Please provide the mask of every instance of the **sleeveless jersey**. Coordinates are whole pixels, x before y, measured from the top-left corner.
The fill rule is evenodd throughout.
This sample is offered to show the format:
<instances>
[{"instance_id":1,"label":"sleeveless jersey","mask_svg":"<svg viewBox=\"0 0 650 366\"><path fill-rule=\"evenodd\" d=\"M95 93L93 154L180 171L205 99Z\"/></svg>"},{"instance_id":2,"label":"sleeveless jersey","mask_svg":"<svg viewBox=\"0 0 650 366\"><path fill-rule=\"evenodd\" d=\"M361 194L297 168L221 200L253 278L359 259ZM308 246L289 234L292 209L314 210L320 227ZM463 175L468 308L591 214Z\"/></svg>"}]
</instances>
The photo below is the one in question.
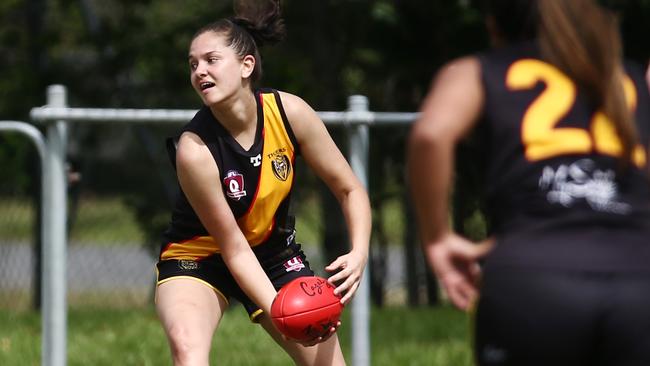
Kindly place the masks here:
<instances>
[{"instance_id":1,"label":"sleeveless jersey","mask_svg":"<svg viewBox=\"0 0 650 366\"><path fill-rule=\"evenodd\" d=\"M249 150L245 150L214 117L208 107L203 107L188 124L183 127L181 132L189 131L198 135L209 149L219 169L220 181L214 184L220 184L230 208L249 244L253 247L272 241L291 241L293 237L293 225L288 216L289 201L294 179L294 163L298 150L298 146L285 114L278 91L268 89L263 89L255 93L257 104L257 129L254 142ZM172 220L164 235L164 240L159 259L201 259L220 252L219 238L212 237L201 223L185 196L181 191L172 214ZM175 162L175 148L169 157Z\"/></svg>"},{"instance_id":2,"label":"sleeveless jersey","mask_svg":"<svg viewBox=\"0 0 650 366\"><path fill-rule=\"evenodd\" d=\"M499 244L488 260L494 265L517 266L546 266L589 270L636 271L650 271L650 182L648 178L648 144L650 140L650 97L640 68L626 64L626 76L623 83L628 105L633 112L640 143L634 149L634 162L628 170L620 166L621 144L610 119L590 103L584 91L556 67L540 59L537 47L532 44L520 44L480 56L485 97L483 120L479 126L487 158L486 191L489 216Z\"/></svg>"}]
</instances>

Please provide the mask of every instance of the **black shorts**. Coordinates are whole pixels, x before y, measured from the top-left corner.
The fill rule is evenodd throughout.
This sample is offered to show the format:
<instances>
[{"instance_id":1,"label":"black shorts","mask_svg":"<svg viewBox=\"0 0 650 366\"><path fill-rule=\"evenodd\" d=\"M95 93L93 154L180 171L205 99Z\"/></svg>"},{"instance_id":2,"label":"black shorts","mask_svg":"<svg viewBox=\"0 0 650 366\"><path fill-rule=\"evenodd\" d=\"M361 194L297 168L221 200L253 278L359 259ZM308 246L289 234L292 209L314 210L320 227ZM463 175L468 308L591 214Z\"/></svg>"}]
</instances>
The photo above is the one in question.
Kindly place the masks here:
<instances>
[{"instance_id":1,"label":"black shorts","mask_svg":"<svg viewBox=\"0 0 650 366\"><path fill-rule=\"evenodd\" d=\"M212 288L227 301L232 297L243 304L253 322L257 322L262 310L245 294L231 274L219 253L199 260L171 259L157 262L157 284L159 285L171 279L181 277L190 277L200 280ZM252 248L262 267L277 291L284 285L295 278L314 275L299 244L292 242L289 246L284 243L268 243Z\"/></svg>"},{"instance_id":2,"label":"black shorts","mask_svg":"<svg viewBox=\"0 0 650 366\"><path fill-rule=\"evenodd\" d=\"M475 355L478 365L485 366L507 365L526 366L650 366L650 273L610 273L492 268L485 271L476 314Z\"/></svg>"}]
</instances>

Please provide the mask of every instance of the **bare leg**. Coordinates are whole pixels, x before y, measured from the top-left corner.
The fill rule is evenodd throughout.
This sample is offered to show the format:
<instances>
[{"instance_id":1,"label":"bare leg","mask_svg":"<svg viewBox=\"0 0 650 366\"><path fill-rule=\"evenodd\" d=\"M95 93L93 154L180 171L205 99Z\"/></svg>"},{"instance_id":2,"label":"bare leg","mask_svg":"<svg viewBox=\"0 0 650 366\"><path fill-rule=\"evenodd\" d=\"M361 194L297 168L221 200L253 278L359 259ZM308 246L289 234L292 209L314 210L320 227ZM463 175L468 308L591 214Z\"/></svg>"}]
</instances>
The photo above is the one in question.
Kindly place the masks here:
<instances>
[{"instance_id":1,"label":"bare leg","mask_svg":"<svg viewBox=\"0 0 650 366\"><path fill-rule=\"evenodd\" d=\"M346 364L341 350L337 335L335 334L325 341L314 346L310 347L306 347L294 342L285 340L279 332L273 325L267 315L263 314L260 318L260 323L263 327L273 338L291 357L297 365L304 366L342 366Z\"/></svg>"},{"instance_id":2,"label":"bare leg","mask_svg":"<svg viewBox=\"0 0 650 366\"><path fill-rule=\"evenodd\" d=\"M187 278L178 278L166 282L158 286L156 293L156 306L157 312L167 336L170 346L175 366L208 366L210 350L213 335L227 306L226 300L213 289L203 282Z\"/></svg>"}]
</instances>

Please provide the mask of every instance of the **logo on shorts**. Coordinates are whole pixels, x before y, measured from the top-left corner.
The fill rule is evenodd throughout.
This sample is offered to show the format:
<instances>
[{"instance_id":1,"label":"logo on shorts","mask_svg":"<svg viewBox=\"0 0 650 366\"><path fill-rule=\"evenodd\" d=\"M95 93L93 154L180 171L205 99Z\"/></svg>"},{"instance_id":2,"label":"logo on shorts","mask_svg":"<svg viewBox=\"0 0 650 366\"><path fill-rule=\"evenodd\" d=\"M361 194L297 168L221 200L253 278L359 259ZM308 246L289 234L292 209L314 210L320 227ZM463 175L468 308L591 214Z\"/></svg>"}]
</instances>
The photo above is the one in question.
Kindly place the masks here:
<instances>
[{"instance_id":1,"label":"logo on shorts","mask_svg":"<svg viewBox=\"0 0 650 366\"><path fill-rule=\"evenodd\" d=\"M302 259L298 256L297 256L290 259L284 263L285 270L286 272L295 271L297 272L304 268L305 268L305 266L302 261Z\"/></svg>"},{"instance_id":2,"label":"logo on shorts","mask_svg":"<svg viewBox=\"0 0 650 366\"><path fill-rule=\"evenodd\" d=\"M194 270L198 269L199 265L197 261L192 260L182 259L178 261L178 265L180 269L185 270Z\"/></svg>"},{"instance_id":3,"label":"logo on shorts","mask_svg":"<svg viewBox=\"0 0 650 366\"><path fill-rule=\"evenodd\" d=\"M239 200L246 195L246 191L244 189L244 179L243 175L236 171L232 170L226 173L226 177L224 179L224 185L226 188L226 193L228 197L234 200Z\"/></svg>"}]
</instances>

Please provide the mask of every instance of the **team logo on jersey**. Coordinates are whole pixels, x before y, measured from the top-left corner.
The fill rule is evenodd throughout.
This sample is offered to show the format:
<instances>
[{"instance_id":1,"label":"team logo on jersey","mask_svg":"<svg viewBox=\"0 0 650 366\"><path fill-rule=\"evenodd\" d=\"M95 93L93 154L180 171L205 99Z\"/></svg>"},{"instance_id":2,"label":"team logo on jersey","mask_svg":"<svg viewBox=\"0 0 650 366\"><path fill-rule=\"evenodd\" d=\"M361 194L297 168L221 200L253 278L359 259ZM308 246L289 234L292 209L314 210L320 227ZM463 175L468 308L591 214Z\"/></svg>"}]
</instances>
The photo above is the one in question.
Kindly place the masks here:
<instances>
[{"instance_id":1,"label":"team logo on jersey","mask_svg":"<svg viewBox=\"0 0 650 366\"><path fill-rule=\"evenodd\" d=\"M288 157L285 153L287 149L283 147L270 154L266 156L271 159L272 170L276 178L282 181L286 181L290 175L291 169L291 165L290 161Z\"/></svg>"},{"instance_id":2,"label":"team logo on jersey","mask_svg":"<svg viewBox=\"0 0 650 366\"><path fill-rule=\"evenodd\" d=\"M238 200L247 195L244 189L244 179L243 175L236 171L232 170L226 173L226 177L224 179L224 185L226 189L226 193L228 197L234 200Z\"/></svg>"},{"instance_id":3,"label":"team logo on jersey","mask_svg":"<svg viewBox=\"0 0 650 366\"><path fill-rule=\"evenodd\" d=\"M304 268L305 268L305 266L302 261L301 257L297 256L290 259L284 263L285 270L286 272L295 271L297 272Z\"/></svg>"},{"instance_id":4,"label":"team logo on jersey","mask_svg":"<svg viewBox=\"0 0 650 366\"><path fill-rule=\"evenodd\" d=\"M250 163L255 167L257 167L261 165L261 154L259 154L253 157L250 157Z\"/></svg>"},{"instance_id":5,"label":"team logo on jersey","mask_svg":"<svg viewBox=\"0 0 650 366\"><path fill-rule=\"evenodd\" d=\"M274 157L272 161L272 169L274 174L279 180L283 181L287 180L291 171L291 165L289 159L286 155L279 155Z\"/></svg>"}]
</instances>

